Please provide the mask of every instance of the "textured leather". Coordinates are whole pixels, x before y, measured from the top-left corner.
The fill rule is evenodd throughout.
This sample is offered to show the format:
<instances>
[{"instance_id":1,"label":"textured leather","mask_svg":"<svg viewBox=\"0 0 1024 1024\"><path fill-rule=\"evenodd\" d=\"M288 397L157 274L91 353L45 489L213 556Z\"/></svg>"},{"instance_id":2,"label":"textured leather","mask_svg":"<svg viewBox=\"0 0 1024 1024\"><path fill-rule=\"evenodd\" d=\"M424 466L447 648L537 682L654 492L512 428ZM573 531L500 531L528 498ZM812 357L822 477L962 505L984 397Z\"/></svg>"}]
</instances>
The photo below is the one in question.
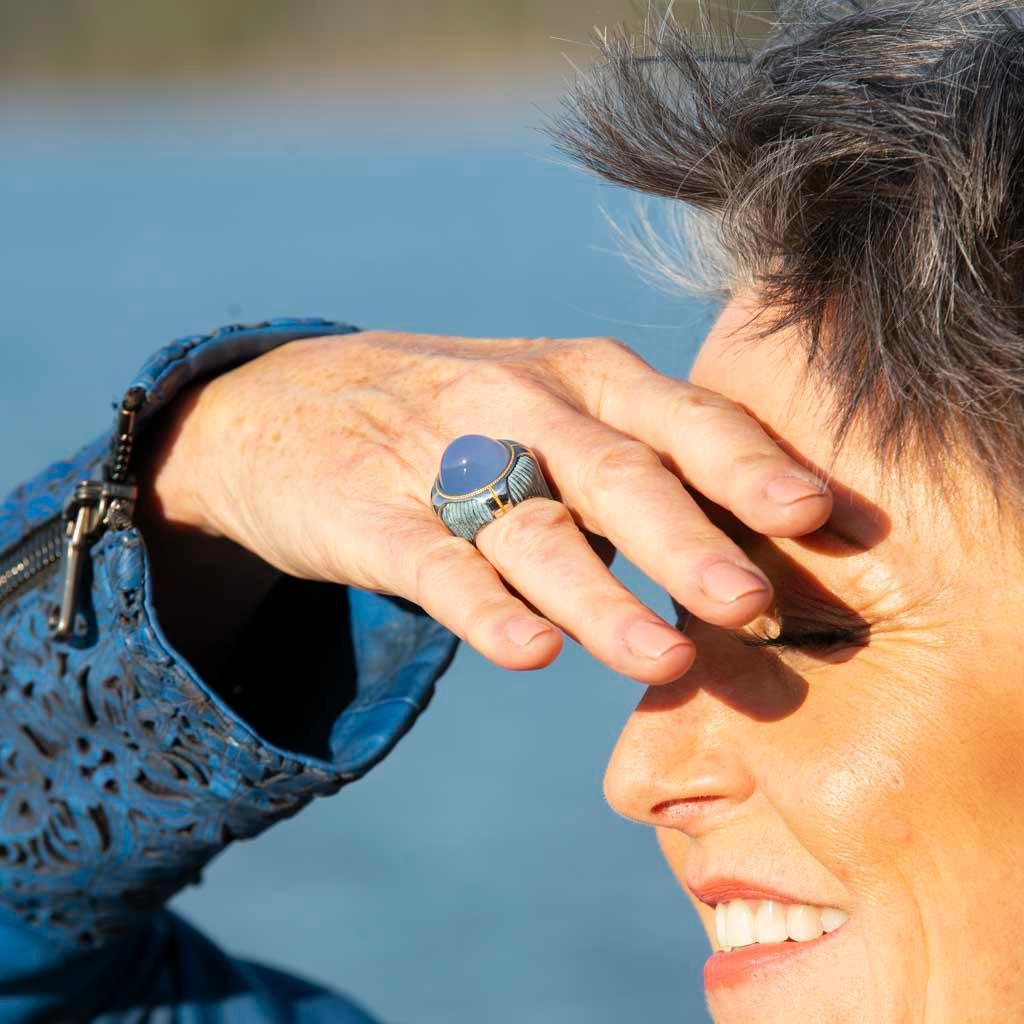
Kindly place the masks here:
<instances>
[{"instance_id":1,"label":"textured leather","mask_svg":"<svg viewBox=\"0 0 1024 1024\"><path fill-rule=\"evenodd\" d=\"M24 1019L5 1015L5 985L18 976L17 953L3 937L26 930L24 949L48 948L57 962L115 951L170 915L156 913L170 896L197 877L203 865L234 839L250 837L360 776L387 754L424 708L455 650L456 639L419 609L404 602L352 589L347 594L348 619L336 623L351 651L351 680L324 680L324 685L344 685L350 698L327 730L329 744L321 751L283 749L264 737L198 675L161 632L143 537L136 529L106 533L91 552L85 634L65 643L51 639L47 621L59 587L58 576L28 591L0 611L0 954L0 1020ZM328 321L276 321L267 325L229 328L169 345L148 361L134 381L149 393L144 419L150 417L192 381L222 371L295 338L353 331ZM76 480L97 475L110 435L91 441L71 459L55 463L9 496L0 508L0 550L16 544L33 526L58 513ZM294 700L287 685L280 687L280 701Z\"/></svg>"}]
</instances>

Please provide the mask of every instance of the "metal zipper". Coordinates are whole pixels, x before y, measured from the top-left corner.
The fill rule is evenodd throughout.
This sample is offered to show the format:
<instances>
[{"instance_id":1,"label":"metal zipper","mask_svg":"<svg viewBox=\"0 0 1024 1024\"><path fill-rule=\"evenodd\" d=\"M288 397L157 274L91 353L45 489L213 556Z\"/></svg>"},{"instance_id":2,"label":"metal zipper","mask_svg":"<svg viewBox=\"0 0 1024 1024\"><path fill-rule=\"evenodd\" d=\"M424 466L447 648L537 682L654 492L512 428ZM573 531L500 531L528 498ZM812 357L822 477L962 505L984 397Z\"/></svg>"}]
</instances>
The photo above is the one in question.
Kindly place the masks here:
<instances>
[{"instance_id":1,"label":"metal zipper","mask_svg":"<svg viewBox=\"0 0 1024 1024\"><path fill-rule=\"evenodd\" d=\"M4 565L0 572L0 609L30 584L38 585L53 574L61 557L64 546L65 525L62 516L57 516L32 530L21 542L4 554L0 565Z\"/></svg>"},{"instance_id":2,"label":"metal zipper","mask_svg":"<svg viewBox=\"0 0 1024 1024\"><path fill-rule=\"evenodd\" d=\"M102 466L102 479L79 481L66 502L62 513L36 527L14 547L0 555L0 609L26 590L47 580L60 568L63 575L60 590L60 604L51 617L50 628L56 639L66 640L74 634L83 570L90 548L108 530L122 531L132 526L138 490L130 468L137 416L148 396L142 387L134 387L125 394L118 412L110 451Z\"/></svg>"}]
</instances>

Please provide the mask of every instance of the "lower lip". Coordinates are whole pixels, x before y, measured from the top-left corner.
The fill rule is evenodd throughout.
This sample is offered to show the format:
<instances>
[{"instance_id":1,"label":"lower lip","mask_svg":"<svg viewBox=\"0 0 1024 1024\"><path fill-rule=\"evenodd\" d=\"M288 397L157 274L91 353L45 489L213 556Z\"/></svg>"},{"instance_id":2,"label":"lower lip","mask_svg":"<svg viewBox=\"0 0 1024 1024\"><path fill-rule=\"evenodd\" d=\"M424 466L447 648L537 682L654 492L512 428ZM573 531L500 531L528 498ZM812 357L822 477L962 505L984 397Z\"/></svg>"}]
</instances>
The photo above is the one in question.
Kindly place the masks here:
<instances>
[{"instance_id":1,"label":"lower lip","mask_svg":"<svg viewBox=\"0 0 1024 1024\"><path fill-rule=\"evenodd\" d=\"M801 942L788 941L777 943L754 944L728 953L718 950L706 961L703 974L705 991L709 991L736 986L750 981L753 977L789 967L802 958L812 954L823 947L842 931L844 925L832 932L826 933L813 941Z\"/></svg>"}]
</instances>

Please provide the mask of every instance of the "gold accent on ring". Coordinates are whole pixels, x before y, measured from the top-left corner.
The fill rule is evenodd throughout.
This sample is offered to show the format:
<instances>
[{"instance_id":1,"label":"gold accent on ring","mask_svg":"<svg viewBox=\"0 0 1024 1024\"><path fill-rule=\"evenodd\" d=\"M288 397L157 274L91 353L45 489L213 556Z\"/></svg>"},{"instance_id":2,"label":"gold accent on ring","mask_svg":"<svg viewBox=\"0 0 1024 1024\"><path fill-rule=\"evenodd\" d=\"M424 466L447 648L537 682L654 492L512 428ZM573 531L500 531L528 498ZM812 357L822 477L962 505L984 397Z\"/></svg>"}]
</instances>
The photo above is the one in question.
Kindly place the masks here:
<instances>
[{"instance_id":1,"label":"gold accent on ring","mask_svg":"<svg viewBox=\"0 0 1024 1024\"><path fill-rule=\"evenodd\" d=\"M499 518L508 511L510 506L503 503L497 492L492 485L487 485L487 488L490 492L493 499L498 508L492 510L492 517Z\"/></svg>"}]
</instances>

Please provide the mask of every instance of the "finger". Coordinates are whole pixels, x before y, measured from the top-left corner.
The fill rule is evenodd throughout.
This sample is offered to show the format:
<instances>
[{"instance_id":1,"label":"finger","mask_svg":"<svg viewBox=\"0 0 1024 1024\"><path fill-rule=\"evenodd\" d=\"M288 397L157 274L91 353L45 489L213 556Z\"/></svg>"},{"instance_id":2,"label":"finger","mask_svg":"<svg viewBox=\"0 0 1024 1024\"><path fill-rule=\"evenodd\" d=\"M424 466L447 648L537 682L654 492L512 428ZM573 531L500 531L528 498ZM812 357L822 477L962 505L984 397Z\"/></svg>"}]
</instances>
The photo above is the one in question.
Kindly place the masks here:
<instances>
[{"instance_id":1,"label":"finger","mask_svg":"<svg viewBox=\"0 0 1024 1024\"><path fill-rule=\"evenodd\" d=\"M759 533L774 536L798 536L819 528L832 512L832 495L819 477L784 451L749 413L723 395L661 374L627 350L612 360L615 370L589 380L583 394L589 411L615 429L648 443L688 483Z\"/></svg>"},{"instance_id":2,"label":"finger","mask_svg":"<svg viewBox=\"0 0 1024 1024\"><path fill-rule=\"evenodd\" d=\"M581 518L583 527L608 538L617 549L697 616L716 625L737 626L750 621L765 610L771 600L772 586L765 575L730 538L708 520L677 476L666 469L652 448L566 406L561 414L555 413L545 421L546 439L539 453L565 501Z\"/></svg>"},{"instance_id":3,"label":"finger","mask_svg":"<svg viewBox=\"0 0 1024 1024\"><path fill-rule=\"evenodd\" d=\"M524 602L510 593L492 565L466 540L452 535L431 512L424 510L422 514L414 514L402 529L388 531L392 546L387 563L393 567L394 577L383 587L418 604L433 618L444 625L489 660L502 667L515 670L536 669L550 664L561 650L563 641L559 631L528 608Z\"/></svg>"},{"instance_id":4,"label":"finger","mask_svg":"<svg viewBox=\"0 0 1024 1024\"><path fill-rule=\"evenodd\" d=\"M564 503L532 497L478 532L477 546L505 580L554 623L570 634L597 658L616 671L648 684L667 683L680 677L692 664L695 654L694 643L646 607L613 576L576 525Z\"/></svg>"}]
</instances>

